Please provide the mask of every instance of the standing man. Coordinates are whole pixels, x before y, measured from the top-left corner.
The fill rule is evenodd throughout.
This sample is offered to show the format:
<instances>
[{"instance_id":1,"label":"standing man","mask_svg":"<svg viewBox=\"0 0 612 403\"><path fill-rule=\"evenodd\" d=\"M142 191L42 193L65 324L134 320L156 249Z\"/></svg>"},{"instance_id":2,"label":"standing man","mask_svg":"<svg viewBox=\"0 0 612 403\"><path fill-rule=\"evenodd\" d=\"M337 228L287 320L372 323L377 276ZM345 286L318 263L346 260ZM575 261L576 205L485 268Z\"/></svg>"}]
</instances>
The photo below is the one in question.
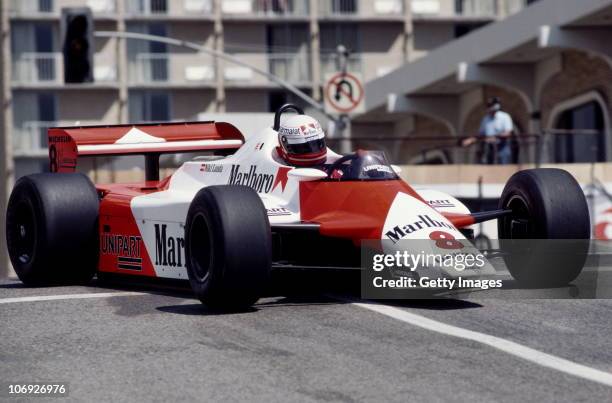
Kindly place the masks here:
<instances>
[{"instance_id":1,"label":"standing man","mask_svg":"<svg viewBox=\"0 0 612 403\"><path fill-rule=\"evenodd\" d=\"M487 113L482 119L479 131L480 138L483 142L483 153L487 164L508 164L512 163L512 152L510 144L514 126L512 119L509 114L501 110L501 103L499 98L493 96L487 103ZM463 146L468 146L475 143L478 139L473 137L467 139L463 142Z\"/></svg>"}]
</instances>

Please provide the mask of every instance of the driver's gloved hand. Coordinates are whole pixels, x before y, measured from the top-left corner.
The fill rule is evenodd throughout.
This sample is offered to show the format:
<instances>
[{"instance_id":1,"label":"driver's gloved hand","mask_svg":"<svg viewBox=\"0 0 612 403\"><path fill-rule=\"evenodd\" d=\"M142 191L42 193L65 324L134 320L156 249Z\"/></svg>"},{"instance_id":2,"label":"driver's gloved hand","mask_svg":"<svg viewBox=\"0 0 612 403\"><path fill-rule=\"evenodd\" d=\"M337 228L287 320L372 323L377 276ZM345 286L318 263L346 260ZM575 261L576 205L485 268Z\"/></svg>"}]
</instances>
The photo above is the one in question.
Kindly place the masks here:
<instances>
[{"instance_id":1,"label":"driver's gloved hand","mask_svg":"<svg viewBox=\"0 0 612 403\"><path fill-rule=\"evenodd\" d=\"M330 177L331 179L335 179L340 180L344 174L344 172L343 171L339 169L335 169L331 174Z\"/></svg>"}]
</instances>

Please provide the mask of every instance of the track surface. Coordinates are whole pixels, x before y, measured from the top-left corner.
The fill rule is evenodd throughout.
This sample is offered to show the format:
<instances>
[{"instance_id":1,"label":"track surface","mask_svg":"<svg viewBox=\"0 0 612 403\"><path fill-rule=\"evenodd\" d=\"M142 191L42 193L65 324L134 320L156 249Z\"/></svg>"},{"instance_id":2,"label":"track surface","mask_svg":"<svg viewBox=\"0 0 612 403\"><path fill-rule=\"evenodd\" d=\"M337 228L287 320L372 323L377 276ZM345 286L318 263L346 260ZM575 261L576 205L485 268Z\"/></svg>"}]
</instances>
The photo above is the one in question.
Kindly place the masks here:
<instances>
[{"instance_id":1,"label":"track surface","mask_svg":"<svg viewBox=\"0 0 612 403\"><path fill-rule=\"evenodd\" d=\"M7 382L67 381L70 401L220 401L494 401L612 401L612 387L553 370L482 344L427 330L336 298L339 293L264 298L249 312L219 315L208 311L186 291L132 287L127 289L93 284L89 287L24 288L18 281L0 281L0 379ZM404 301L395 308L444 323L496 336L612 374L612 300L514 300L479 297L477 293L462 299L439 301ZM32 296L56 296L97 293L122 293L133 290L142 294L80 299L58 299L2 303L2 299Z\"/></svg>"}]
</instances>

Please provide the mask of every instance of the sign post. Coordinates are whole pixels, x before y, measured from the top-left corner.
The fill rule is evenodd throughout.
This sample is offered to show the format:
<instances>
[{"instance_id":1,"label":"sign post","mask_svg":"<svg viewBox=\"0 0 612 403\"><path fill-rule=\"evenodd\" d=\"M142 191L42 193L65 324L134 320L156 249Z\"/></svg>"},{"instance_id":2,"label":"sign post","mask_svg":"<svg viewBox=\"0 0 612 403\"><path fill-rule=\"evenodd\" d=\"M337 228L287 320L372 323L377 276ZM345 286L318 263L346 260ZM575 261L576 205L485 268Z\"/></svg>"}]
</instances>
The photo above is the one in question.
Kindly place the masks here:
<instances>
[{"instance_id":1,"label":"sign post","mask_svg":"<svg viewBox=\"0 0 612 403\"><path fill-rule=\"evenodd\" d=\"M363 80L361 74L346 72L346 68L341 71L325 75L324 100L325 113L340 117L333 122L338 126L333 131L343 137L340 142L340 153L345 154L351 152L350 133L349 127L351 115L365 112L364 91Z\"/></svg>"}]
</instances>

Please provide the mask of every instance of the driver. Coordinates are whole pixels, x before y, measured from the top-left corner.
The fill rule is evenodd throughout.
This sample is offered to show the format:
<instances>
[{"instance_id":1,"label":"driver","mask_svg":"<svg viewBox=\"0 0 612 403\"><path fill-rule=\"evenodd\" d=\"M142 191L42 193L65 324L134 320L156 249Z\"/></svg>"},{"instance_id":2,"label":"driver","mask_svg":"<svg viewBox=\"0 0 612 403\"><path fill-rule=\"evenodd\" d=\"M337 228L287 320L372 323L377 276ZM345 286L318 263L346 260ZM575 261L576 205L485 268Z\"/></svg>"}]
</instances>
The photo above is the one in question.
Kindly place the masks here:
<instances>
[{"instance_id":1,"label":"driver","mask_svg":"<svg viewBox=\"0 0 612 403\"><path fill-rule=\"evenodd\" d=\"M289 165L301 167L310 167L323 165L327 159L327 150L324 131L318 121L311 117L306 115L293 115L286 119L281 125L278 131L279 146L277 149L279 156Z\"/></svg>"}]
</instances>

